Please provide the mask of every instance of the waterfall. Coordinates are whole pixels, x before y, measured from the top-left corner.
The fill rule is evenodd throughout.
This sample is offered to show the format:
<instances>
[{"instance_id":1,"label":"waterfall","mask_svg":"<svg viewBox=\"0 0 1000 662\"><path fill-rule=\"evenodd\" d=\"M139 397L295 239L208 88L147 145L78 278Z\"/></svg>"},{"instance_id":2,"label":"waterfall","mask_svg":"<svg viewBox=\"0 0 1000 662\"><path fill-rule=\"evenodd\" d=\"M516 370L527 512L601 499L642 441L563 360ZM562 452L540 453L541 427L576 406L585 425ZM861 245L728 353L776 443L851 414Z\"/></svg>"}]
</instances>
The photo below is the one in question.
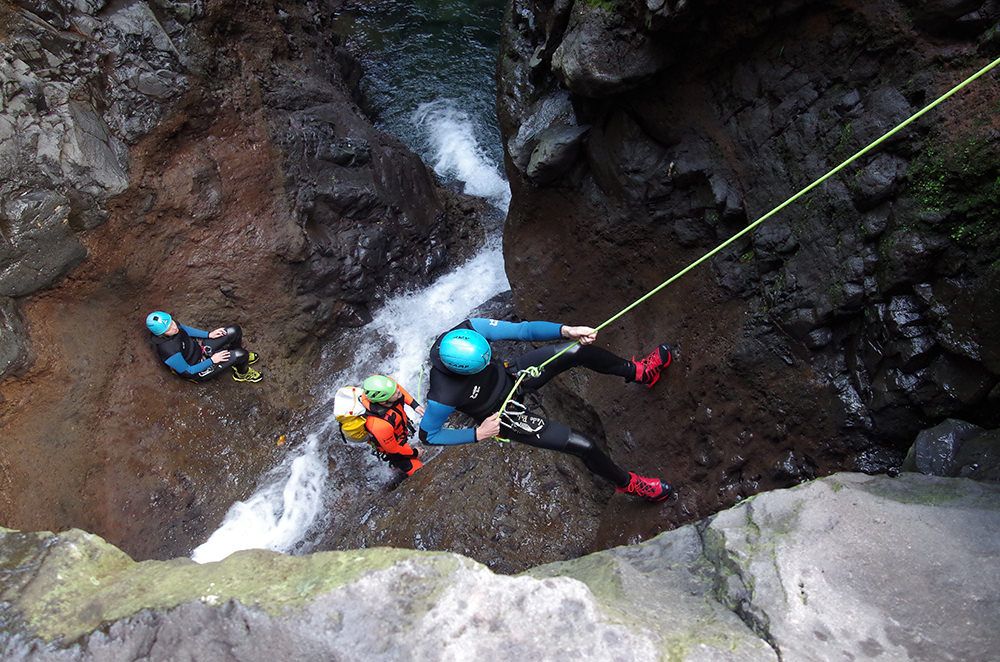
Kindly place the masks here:
<instances>
[{"instance_id":1,"label":"waterfall","mask_svg":"<svg viewBox=\"0 0 1000 662\"><path fill-rule=\"evenodd\" d=\"M367 375L376 372L390 374L409 387L418 384L428 349L437 335L466 318L470 310L509 287L504 270L500 236L493 235L474 257L421 290L396 295L375 312L373 321L359 330L351 346L352 364L326 380L326 398L318 398L317 410L331 412L310 431L305 442L262 478L256 491L246 500L232 505L219 528L191 554L193 560L200 563L216 561L242 549L261 548L285 552L297 550L331 505L325 501L336 498L337 488L330 489L327 456L330 439L340 440L332 413L331 399L339 386L358 383ZM419 128L435 171L442 179L460 181L466 193L488 199L501 212L506 212L511 193L497 166L478 143L473 120L448 99L421 104L413 115L414 125Z\"/></svg>"}]
</instances>

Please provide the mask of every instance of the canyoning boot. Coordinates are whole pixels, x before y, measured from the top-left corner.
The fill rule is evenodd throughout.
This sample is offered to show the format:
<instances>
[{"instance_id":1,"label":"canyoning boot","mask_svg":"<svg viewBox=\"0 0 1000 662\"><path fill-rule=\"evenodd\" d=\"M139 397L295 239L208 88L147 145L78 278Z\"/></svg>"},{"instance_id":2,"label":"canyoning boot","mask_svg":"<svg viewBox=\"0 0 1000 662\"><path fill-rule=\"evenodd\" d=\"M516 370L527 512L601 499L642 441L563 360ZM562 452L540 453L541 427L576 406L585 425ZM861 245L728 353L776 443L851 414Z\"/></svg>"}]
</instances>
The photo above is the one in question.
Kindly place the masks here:
<instances>
[{"instance_id":1,"label":"canyoning boot","mask_svg":"<svg viewBox=\"0 0 1000 662\"><path fill-rule=\"evenodd\" d=\"M617 492L629 494L641 497L652 502L660 502L666 500L673 494L673 490L670 485L661 479L639 476L633 472L629 472L630 480L628 486L615 488Z\"/></svg>"},{"instance_id":2,"label":"canyoning boot","mask_svg":"<svg viewBox=\"0 0 1000 662\"><path fill-rule=\"evenodd\" d=\"M259 355L255 352L251 351L249 352L248 361L248 365L251 365L255 363L259 360Z\"/></svg>"},{"instance_id":3,"label":"canyoning boot","mask_svg":"<svg viewBox=\"0 0 1000 662\"><path fill-rule=\"evenodd\" d=\"M234 381L256 383L262 381L262 376L260 372L248 367L246 372L241 373L233 366L233 377Z\"/></svg>"},{"instance_id":4,"label":"canyoning boot","mask_svg":"<svg viewBox=\"0 0 1000 662\"><path fill-rule=\"evenodd\" d=\"M671 364L673 357L673 348L668 344L665 343L660 345L644 358L636 360L634 356L632 360L635 365L636 369L635 381L645 385L650 388L657 383L661 375L661 372Z\"/></svg>"}]
</instances>

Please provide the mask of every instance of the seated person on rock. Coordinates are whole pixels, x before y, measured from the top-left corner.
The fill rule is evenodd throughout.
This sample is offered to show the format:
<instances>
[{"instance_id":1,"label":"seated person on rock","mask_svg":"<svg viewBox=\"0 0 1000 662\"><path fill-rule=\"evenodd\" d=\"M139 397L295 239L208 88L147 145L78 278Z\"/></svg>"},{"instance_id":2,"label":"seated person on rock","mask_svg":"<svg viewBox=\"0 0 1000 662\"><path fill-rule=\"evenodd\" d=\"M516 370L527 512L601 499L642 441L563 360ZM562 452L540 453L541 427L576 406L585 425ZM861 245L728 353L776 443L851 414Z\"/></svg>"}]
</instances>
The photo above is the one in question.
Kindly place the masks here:
<instances>
[{"instance_id":1,"label":"seated person on rock","mask_svg":"<svg viewBox=\"0 0 1000 662\"><path fill-rule=\"evenodd\" d=\"M258 360L257 354L242 347L242 329L238 326L219 327L209 332L177 323L167 312L155 311L146 316L146 325L152 336L152 342L160 359L176 374L195 382L203 382L215 377L231 367L233 371L233 379L238 382L261 382L261 374L249 366Z\"/></svg>"},{"instance_id":2,"label":"seated person on rock","mask_svg":"<svg viewBox=\"0 0 1000 662\"><path fill-rule=\"evenodd\" d=\"M391 378L383 375L373 375L364 380L362 402L368 412L364 423L373 440L372 444L377 456L384 460L407 476L413 475L423 464L421 460L417 459L418 453L408 442L414 431L403 405L410 407L421 417L425 409L404 388Z\"/></svg>"},{"instance_id":3,"label":"seated person on rock","mask_svg":"<svg viewBox=\"0 0 1000 662\"><path fill-rule=\"evenodd\" d=\"M492 358L491 340L545 341L563 338L580 342L543 369L541 376L524 379L517 396L534 391L565 370L579 365L603 374L622 376L626 382L636 382L651 387L659 380L662 370L671 364L671 347L663 343L641 360L627 360L590 344L596 339L597 330L583 326L570 326L540 321L515 323L474 317L464 321L438 338L431 350L430 385L425 413L420 424L420 440L432 445L451 445L477 442L495 436L538 447L571 454L580 458L591 472L611 482L618 491L660 502L670 496L672 488L660 478L648 478L623 470L591 440L557 421L550 421L529 411L513 399L502 417L498 410L513 388L518 371L531 366L537 366L557 353L565 345L552 345L532 350L509 363ZM443 424L456 408L478 422L477 428L446 429Z\"/></svg>"}]
</instances>

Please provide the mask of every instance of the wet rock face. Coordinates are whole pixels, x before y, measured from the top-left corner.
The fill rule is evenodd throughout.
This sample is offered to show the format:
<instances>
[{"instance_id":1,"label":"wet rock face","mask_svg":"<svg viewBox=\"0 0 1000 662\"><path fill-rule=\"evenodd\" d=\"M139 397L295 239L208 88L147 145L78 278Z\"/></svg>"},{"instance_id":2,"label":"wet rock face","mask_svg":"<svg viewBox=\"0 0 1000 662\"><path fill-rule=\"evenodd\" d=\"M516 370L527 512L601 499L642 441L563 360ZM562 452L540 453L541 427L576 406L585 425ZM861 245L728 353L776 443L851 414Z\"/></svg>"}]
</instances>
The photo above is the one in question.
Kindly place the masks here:
<instances>
[{"instance_id":1,"label":"wet rock face","mask_svg":"<svg viewBox=\"0 0 1000 662\"><path fill-rule=\"evenodd\" d=\"M650 541L539 567L515 577L498 575L460 555L377 548L291 557L261 550L236 553L222 562L199 566L186 560L136 563L98 537L79 531L33 534L0 529L0 615L6 627L0 633L0 651L7 660L101 660L235 657L242 660L354 658L362 649L371 659L551 659L554 650L577 659L612 660L656 659L749 661L879 657L915 660L988 659L1000 642L991 605L1000 585L996 568L982 562L1000 553L1000 486L909 474L897 479L841 474L793 489L764 494L702 522L662 534Z\"/></svg>"},{"instance_id":2,"label":"wet rock face","mask_svg":"<svg viewBox=\"0 0 1000 662\"><path fill-rule=\"evenodd\" d=\"M127 154L123 138L109 126L104 115L109 105L100 61L105 58L120 64L110 43L122 44L123 35L115 24L108 22L108 41L94 40L90 29L96 20L86 14L100 8L85 6L70 19L71 5L25 2L1 9L6 27L0 73L5 83L2 90L4 111L0 116L0 216L4 240L0 248L0 296L23 296L52 285L87 255L77 233L100 224L106 217L105 201L127 187ZM158 63L167 72L181 67L173 53ZM143 109L123 101L118 110L128 117ZM124 68L114 68L112 75L127 80ZM138 24L133 31L137 39L147 35ZM153 52L136 50L134 57L139 60ZM55 25L43 21L47 16ZM127 49L119 45L118 54Z\"/></svg>"},{"instance_id":3,"label":"wet rock face","mask_svg":"<svg viewBox=\"0 0 1000 662\"><path fill-rule=\"evenodd\" d=\"M450 258L449 233L470 238L474 207L440 189L416 157L397 141L376 131L357 104L359 67L334 39L327 23L340 3L210 2L123 2L25 0L0 6L3 96L0 124L0 370L0 424L7 440L0 483L0 522L24 528L60 530L78 525L97 531L139 558L187 554L282 452L273 442L282 433L294 440L296 417L308 403L316 340L368 320L370 303L394 287L424 282ZM248 347L260 352L267 381L250 389L224 378L199 388L170 374L151 352L142 319L152 309L166 309L187 325L210 329L230 322L242 325Z\"/></svg>"},{"instance_id":4,"label":"wet rock face","mask_svg":"<svg viewBox=\"0 0 1000 662\"><path fill-rule=\"evenodd\" d=\"M0 298L0 373L14 372L26 362L28 354L28 348L23 325L23 321L14 301L8 298Z\"/></svg>"},{"instance_id":5,"label":"wet rock face","mask_svg":"<svg viewBox=\"0 0 1000 662\"><path fill-rule=\"evenodd\" d=\"M994 430L989 431L965 421L950 419L919 433L902 466L904 470L939 476L958 476L979 480L1000 481L1000 431Z\"/></svg>"},{"instance_id":6,"label":"wet rock face","mask_svg":"<svg viewBox=\"0 0 1000 662\"><path fill-rule=\"evenodd\" d=\"M551 56L551 67L573 94L589 97L602 97L624 92L639 85L662 68L667 62L666 49L644 33L632 29L620 14L582 2L574 3L566 30L560 43Z\"/></svg>"},{"instance_id":7,"label":"wet rock face","mask_svg":"<svg viewBox=\"0 0 1000 662\"><path fill-rule=\"evenodd\" d=\"M598 324L851 155L990 60L990 25L1000 16L996 3L844 3L788 2L759 7L728 3L649 2L552 4L513 0L504 36L498 104L513 194L504 247L518 315ZM613 455L631 468L660 472L682 489L676 512L637 515L637 531L714 510L752 492L842 468L882 471L898 465L917 432L951 416L988 428L999 426L997 353L1000 234L996 229L999 126L987 108L996 98L988 83L976 85L756 230L603 332L605 345L624 355L641 355L663 340L680 342L683 356L651 394L618 393L589 375L563 385L582 395L604 425ZM539 145L545 135L573 126L588 127L574 161L560 161L557 177L541 180L529 172L524 146ZM581 52L580 42L629 47L642 64L641 50L655 43L659 59L639 77L604 62L596 50ZM541 113L547 100L557 98L573 112ZM600 90L583 84L579 69L603 83ZM897 16L907 29L889 28L884 17ZM566 52L583 53L568 68Z\"/></svg>"}]
</instances>

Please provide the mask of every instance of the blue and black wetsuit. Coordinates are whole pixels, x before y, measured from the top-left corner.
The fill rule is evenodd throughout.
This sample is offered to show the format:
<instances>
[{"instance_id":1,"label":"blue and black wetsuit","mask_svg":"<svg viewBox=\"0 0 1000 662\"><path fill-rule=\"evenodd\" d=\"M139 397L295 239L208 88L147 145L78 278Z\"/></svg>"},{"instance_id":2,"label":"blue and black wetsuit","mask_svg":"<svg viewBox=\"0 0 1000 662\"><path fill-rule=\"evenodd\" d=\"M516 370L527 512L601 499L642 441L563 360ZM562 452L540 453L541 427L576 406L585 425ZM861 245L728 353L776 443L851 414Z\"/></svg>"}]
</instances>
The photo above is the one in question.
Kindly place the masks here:
<instances>
[{"instance_id":1,"label":"blue and black wetsuit","mask_svg":"<svg viewBox=\"0 0 1000 662\"><path fill-rule=\"evenodd\" d=\"M513 387L516 373L523 368L541 363L562 349L565 345L553 345L535 349L510 362L503 362L494 358L486 368L472 375L461 375L448 370L440 360L438 352L442 334L431 349L430 383L425 413L421 421L419 434L422 441L432 445L452 445L476 442L474 428L448 429L443 426L453 411L458 410L480 423L498 410ZM617 465L593 442L560 422L547 420L541 432L528 434L515 431L502 424L500 435L514 441L578 456L592 472L603 477L619 487L629 484L629 474ZM577 345L545 368L541 376L521 382L522 391L535 391L560 373L575 366L582 366L600 373L618 375L629 381L634 381L636 373L635 364L599 347ZM462 328L474 330L489 340L513 340L540 341L561 339L562 324L540 321L516 323L472 317L448 331Z\"/></svg>"},{"instance_id":2,"label":"blue and black wetsuit","mask_svg":"<svg viewBox=\"0 0 1000 662\"><path fill-rule=\"evenodd\" d=\"M178 323L179 332L171 336L152 336L152 342L160 359L175 373L192 381L199 382L212 378L234 365L239 372L245 372L248 367L249 354L242 346L242 332L239 326L226 326L227 334L218 338L209 338L208 332ZM214 352L228 349L231 354L229 360L217 364L212 362L211 357Z\"/></svg>"}]
</instances>

